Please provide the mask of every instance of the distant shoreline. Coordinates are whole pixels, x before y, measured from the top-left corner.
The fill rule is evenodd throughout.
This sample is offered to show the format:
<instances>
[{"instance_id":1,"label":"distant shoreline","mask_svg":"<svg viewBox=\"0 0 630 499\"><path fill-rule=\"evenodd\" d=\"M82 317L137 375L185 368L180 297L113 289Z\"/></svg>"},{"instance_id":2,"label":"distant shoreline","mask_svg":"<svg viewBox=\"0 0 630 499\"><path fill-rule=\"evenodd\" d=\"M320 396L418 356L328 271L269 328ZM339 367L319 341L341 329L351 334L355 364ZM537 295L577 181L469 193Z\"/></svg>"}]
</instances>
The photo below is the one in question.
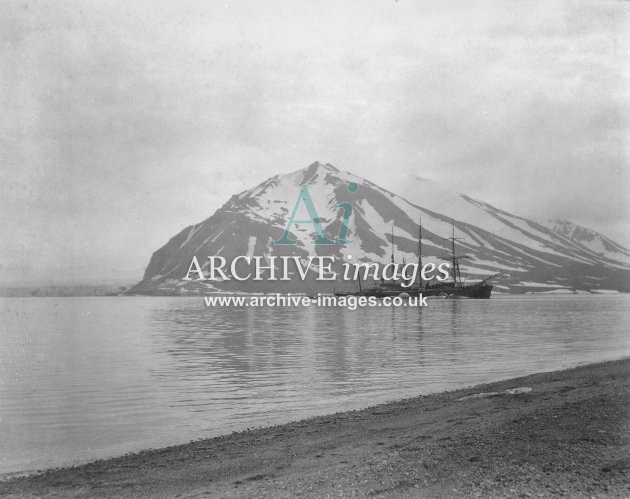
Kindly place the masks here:
<instances>
[{"instance_id":1,"label":"distant shoreline","mask_svg":"<svg viewBox=\"0 0 630 499\"><path fill-rule=\"evenodd\" d=\"M395 496L459 496L482 495L517 496L527 494L549 496L559 493L571 495L628 495L630 460L629 444L630 358L549 372L378 405L366 409L316 417L292 423L191 442L187 444L132 454L74 467L52 470L0 482L0 494L34 496L58 494L68 496L173 496L178 493L224 497L290 497L297 494L308 497L353 492L359 496L379 494Z\"/></svg>"},{"instance_id":2,"label":"distant shoreline","mask_svg":"<svg viewBox=\"0 0 630 499\"><path fill-rule=\"evenodd\" d=\"M131 286L94 286L75 286L25 287L14 287L0 288L0 298L20 298L29 297L33 298L56 297L131 297L135 296L150 297L201 297L205 295L253 295L276 294L275 290L268 293L240 291L220 290L195 293L184 293L180 294L168 293L129 293ZM558 288L548 290L512 292L493 291L492 297L541 295L548 296L579 296L598 295L603 296L626 295L630 293L626 291L605 289L597 290L578 290L574 291ZM304 295L313 294L304 292L300 293L293 292L282 293L280 294ZM334 294L330 292L321 294Z\"/></svg>"}]
</instances>

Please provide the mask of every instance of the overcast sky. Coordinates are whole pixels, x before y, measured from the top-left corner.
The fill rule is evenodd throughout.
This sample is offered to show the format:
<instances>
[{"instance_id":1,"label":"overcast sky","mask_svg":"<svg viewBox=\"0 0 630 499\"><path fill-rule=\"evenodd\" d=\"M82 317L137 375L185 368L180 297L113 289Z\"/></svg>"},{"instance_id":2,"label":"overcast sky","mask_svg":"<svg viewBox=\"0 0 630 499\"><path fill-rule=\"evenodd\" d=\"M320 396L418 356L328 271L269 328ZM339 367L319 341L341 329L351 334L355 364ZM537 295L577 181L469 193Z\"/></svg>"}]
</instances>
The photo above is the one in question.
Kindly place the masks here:
<instances>
[{"instance_id":1,"label":"overcast sky","mask_svg":"<svg viewBox=\"0 0 630 499\"><path fill-rule=\"evenodd\" d=\"M630 44L627 2L542 2L301 1L100 1L26 2L3 2L0 24L0 224L0 278L3 283L65 281L99 277L139 279L152 253L184 227L207 218L232 195L278 173L289 172L319 160L363 176L387 188L410 173L441 182L514 213L541 219L563 217L593 228L630 247L628 203L629 165Z\"/></svg>"}]
</instances>

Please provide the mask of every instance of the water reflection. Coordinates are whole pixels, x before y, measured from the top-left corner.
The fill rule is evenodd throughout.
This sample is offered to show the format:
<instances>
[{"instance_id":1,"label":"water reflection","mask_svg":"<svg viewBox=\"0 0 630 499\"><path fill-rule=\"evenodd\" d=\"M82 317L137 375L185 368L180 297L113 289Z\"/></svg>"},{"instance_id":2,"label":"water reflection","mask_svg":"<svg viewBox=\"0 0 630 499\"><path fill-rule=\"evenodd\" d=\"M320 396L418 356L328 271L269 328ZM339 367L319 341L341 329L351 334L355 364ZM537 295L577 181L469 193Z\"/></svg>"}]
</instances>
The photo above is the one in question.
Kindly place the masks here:
<instances>
[{"instance_id":1,"label":"water reflection","mask_svg":"<svg viewBox=\"0 0 630 499\"><path fill-rule=\"evenodd\" d=\"M200 308L199 302L179 300L153 310L152 325L155 349L172 357L173 362L160 363L152 368L152 374L178 393L185 393L196 403L227 411L227 418L251 419L252 411L234 406L235 401L247 399L255 414L268 414L258 409L275 406L288 413L301 416L316 412L425 391L431 391L535 371L589 358L609 357L622 340L623 316L627 314L626 306L612 305L596 298L590 300L508 299L483 301L461 300L432 300L428 308L365 308L353 311L342 308ZM598 337L593 333L607 323L607 337Z\"/></svg>"},{"instance_id":2,"label":"water reflection","mask_svg":"<svg viewBox=\"0 0 630 499\"><path fill-rule=\"evenodd\" d=\"M8 299L0 311L0 449L0 472L52 466L215 435L254 426L274 424L311 415L361 407L388 400L548 370L577 363L615 358L630 354L627 328L630 300L628 296L586 297L518 297L487 300L430 300L427 308L362 308L355 311L334 307L280 308L207 308L201 299L166 298Z\"/></svg>"}]
</instances>

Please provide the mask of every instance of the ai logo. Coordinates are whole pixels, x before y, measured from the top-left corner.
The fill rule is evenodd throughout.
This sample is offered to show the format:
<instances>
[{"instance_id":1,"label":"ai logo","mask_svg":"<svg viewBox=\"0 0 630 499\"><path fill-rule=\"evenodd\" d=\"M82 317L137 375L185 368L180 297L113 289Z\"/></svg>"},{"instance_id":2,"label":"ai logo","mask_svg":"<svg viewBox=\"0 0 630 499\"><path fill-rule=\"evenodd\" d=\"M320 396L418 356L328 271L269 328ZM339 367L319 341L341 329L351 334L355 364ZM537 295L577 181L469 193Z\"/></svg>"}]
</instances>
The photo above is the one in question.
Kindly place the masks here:
<instances>
[{"instance_id":1,"label":"ai logo","mask_svg":"<svg viewBox=\"0 0 630 499\"><path fill-rule=\"evenodd\" d=\"M316 245L332 245L337 244L334 240L329 239L322 226L321 222L309 191L307 185L302 185L301 189L293 210L286 226L283 236L279 239L274 241L274 245L295 245L296 241L289 238L290 229L292 225L300 223L313 225L315 232L317 236L313 242ZM336 205L343 210L342 215L342 220L337 239L338 243L345 245L354 242L347 239L349 221L352 214L352 204L344 201ZM301 203L303 202L309 217L309 220L294 220ZM359 185L354 182L350 182L346 187L351 194L357 192Z\"/></svg>"}]
</instances>

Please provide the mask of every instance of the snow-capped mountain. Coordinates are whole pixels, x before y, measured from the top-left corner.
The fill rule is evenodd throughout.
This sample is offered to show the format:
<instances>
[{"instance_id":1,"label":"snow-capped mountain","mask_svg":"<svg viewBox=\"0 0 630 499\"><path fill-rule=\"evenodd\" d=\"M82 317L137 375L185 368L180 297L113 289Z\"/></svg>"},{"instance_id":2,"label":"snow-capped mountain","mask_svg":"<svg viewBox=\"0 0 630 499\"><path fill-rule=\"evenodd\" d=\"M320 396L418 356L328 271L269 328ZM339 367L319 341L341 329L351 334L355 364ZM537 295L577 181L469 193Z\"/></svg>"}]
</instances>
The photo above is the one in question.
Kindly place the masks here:
<instances>
[{"instance_id":1,"label":"snow-capped mountain","mask_svg":"<svg viewBox=\"0 0 630 499\"><path fill-rule=\"evenodd\" d=\"M581 226L567 220L556 219L539 223L507 212L487 203L456 192L434 181L415 175L410 175L394 183L399 188L395 191L413 203L470 224L511 240L532 244L529 240L533 234L538 238L547 239L552 236L548 229L610 260L630 264L630 251L594 230Z\"/></svg>"},{"instance_id":2,"label":"snow-capped mountain","mask_svg":"<svg viewBox=\"0 0 630 499\"><path fill-rule=\"evenodd\" d=\"M454 227L458 255L465 256L460 263L467 280L481 279L499 273L493 280L498 289L516 292L551 289L606 289L629 290L630 274L629 252L611 242L613 248L621 248L616 253L598 252L575 237L506 212L470 197L443 192L433 186L411 185L405 197L400 197L356 175L316 162L305 168L286 175L277 175L250 189L234 196L212 216L204 221L186 228L153 254L142 281L132 289L132 293L161 294L197 293L217 290L313 292L334 290L332 282L315 282L316 272L310 272L304 282L296 277L288 281L184 281L194 255L205 270L208 256L222 256L229 262L237 256L335 256L336 270L341 273L341 262L388 262L392 255L392 227L394 232L393 256L397 262L416 262L420 219L422 223L422 262L448 262L451 256L451 235ZM302 184L307 186L324 231L336 244L330 245L312 245L313 225L298 223L292 226L290 238L297 240L293 246L273 244L281 238L297 200ZM347 245L335 242L341 227L342 209L338 203L350 203L353 209L348 228ZM311 219L302 202L294 220ZM352 289L353 283L339 281L334 284L337 289ZM352 184L358 185L356 192L348 186ZM440 211L431 209L440 203Z\"/></svg>"},{"instance_id":3,"label":"snow-capped mountain","mask_svg":"<svg viewBox=\"0 0 630 499\"><path fill-rule=\"evenodd\" d=\"M593 230L564 219L554 219L548 221L548 226L555 232L569 238L574 241L583 245L598 254L604 255L612 259L616 259L627 262L630 261L630 251L622 246L599 233Z\"/></svg>"}]
</instances>

